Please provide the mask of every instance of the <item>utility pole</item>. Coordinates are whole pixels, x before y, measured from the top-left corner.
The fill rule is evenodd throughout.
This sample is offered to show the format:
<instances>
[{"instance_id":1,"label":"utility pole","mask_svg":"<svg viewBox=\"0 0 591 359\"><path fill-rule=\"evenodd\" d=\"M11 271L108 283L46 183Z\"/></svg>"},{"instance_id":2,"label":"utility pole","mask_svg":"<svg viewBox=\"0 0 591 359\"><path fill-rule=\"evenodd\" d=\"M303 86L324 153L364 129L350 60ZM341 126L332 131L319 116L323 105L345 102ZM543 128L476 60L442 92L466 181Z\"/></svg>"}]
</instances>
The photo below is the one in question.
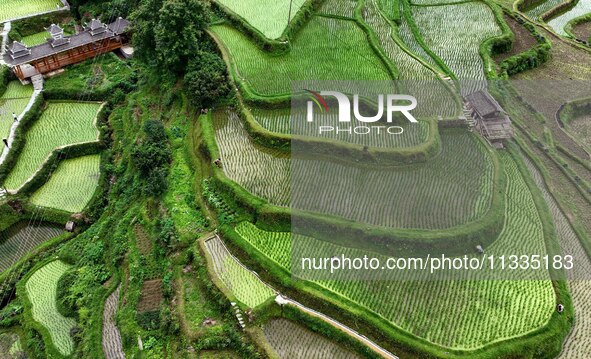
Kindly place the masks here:
<instances>
[{"instance_id":1,"label":"utility pole","mask_svg":"<svg viewBox=\"0 0 591 359\"><path fill-rule=\"evenodd\" d=\"M290 27L291 21L292 6L293 0L290 0L290 3L288 17L288 27Z\"/></svg>"}]
</instances>

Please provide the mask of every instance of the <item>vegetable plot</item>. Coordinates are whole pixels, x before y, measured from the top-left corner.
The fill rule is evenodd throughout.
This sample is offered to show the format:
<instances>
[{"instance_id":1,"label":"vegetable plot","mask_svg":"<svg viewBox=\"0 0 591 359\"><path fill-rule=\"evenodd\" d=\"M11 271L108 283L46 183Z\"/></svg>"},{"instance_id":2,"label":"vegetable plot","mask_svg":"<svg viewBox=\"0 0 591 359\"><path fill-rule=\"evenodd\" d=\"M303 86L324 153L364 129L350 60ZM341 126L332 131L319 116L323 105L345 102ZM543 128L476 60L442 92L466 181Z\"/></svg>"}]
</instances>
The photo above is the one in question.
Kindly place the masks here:
<instances>
[{"instance_id":1,"label":"vegetable plot","mask_svg":"<svg viewBox=\"0 0 591 359\"><path fill-rule=\"evenodd\" d=\"M74 346L74 342L70 334L70 330L76 325L76 321L72 318L64 317L58 310L56 303L57 287L59 279L71 266L61 261L57 260L47 264L35 272L28 280L25 285L27 295L31 303L31 314L34 320L46 328L54 345L62 355L66 356L72 353Z\"/></svg>"},{"instance_id":2,"label":"vegetable plot","mask_svg":"<svg viewBox=\"0 0 591 359\"><path fill-rule=\"evenodd\" d=\"M91 199L97 188L100 176L100 155L91 155L65 160L59 164L57 169L51 176L49 180L31 196L30 202L35 205L52 208L69 212L82 212Z\"/></svg>"},{"instance_id":3,"label":"vegetable plot","mask_svg":"<svg viewBox=\"0 0 591 359\"><path fill-rule=\"evenodd\" d=\"M98 140L98 130L94 122L101 105L100 103L54 102L50 102L40 117L25 134L26 143L19 156L18 161L7 177L4 184L8 189L15 190L19 188L37 171L56 148L74 144L94 141Z\"/></svg>"}]
</instances>

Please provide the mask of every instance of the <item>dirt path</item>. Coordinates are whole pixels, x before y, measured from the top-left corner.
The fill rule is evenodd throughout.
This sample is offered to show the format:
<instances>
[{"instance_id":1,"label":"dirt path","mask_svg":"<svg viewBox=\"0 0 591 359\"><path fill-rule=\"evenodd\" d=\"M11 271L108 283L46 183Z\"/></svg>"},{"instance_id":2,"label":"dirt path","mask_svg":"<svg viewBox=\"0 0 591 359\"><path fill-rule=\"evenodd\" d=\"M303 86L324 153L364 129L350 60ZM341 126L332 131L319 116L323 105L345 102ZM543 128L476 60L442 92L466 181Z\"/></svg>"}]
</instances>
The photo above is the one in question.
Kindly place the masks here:
<instances>
[{"instance_id":1,"label":"dirt path","mask_svg":"<svg viewBox=\"0 0 591 359\"><path fill-rule=\"evenodd\" d=\"M574 256L576 266L574 272L569 277L574 278L568 282L575 311L575 323L571 331L565 340L562 352L558 358L580 358L587 357L591 350L591 305L591 280L579 280L582 278L591 278L591 261L588 257L578 238L567 219L559 207L557 202L548 190L541 174L532 162L526 156L525 162L533 177L536 184L542 192L545 200L549 207L554 220L559 241L564 254L570 254Z\"/></svg>"},{"instance_id":2,"label":"dirt path","mask_svg":"<svg viewBox=\"0 0 591 359\"><path fill-rule=\"evenodd\" d=\"M115 322L115 316L119 300L120 286L106 299L103 315L103 330L102 345L104 354L106 359L124 359L125 355L122 348L121 336Z\"/></svg>"}]
</instances>

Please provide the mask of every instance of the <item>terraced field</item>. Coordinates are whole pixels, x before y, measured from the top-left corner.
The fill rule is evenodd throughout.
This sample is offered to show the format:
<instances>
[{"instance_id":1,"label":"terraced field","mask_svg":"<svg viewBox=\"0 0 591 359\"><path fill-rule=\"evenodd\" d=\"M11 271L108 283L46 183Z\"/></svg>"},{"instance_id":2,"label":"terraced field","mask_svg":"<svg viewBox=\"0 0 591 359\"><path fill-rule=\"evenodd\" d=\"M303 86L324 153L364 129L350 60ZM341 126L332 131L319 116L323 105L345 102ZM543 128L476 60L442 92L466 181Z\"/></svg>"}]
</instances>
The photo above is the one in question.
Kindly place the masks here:
<instances>
[{"instance_id":1,"label":"terraced field","mask_svg":"<svg viewBox=\"0 0 591 359\"><path fill-rule=\"evenodd\" d=\"M30 203L39 206L52 208L69 212L81 212L87 205L91 199L97 188L100 176L100 155L90 155L72 159L64 160L46 183L33 194L30 199Z\"/></svg>"},{"instance_id":2,"label":"terraced field","mask_svg":"<svg viewBox=\"0 0 591 359\"><path fill-rule=\"evenodd\" d=\"M17 163L11 171L5 181L4 186L11 190L19 189L35 172L41 168L44 162L56 148L78 143L96 141L98 137L98 130L95 124L95 119L102 104L96 103L56 102L50 102L40 117L25 134L26 143L18 159Z\"/></svg>"},{"instance_id":3,"label":"terraced field","mask_svg":"<svg viewBox=\"0 0 591 359\"><path fill-rule=\"evenodd\" d=\"M542 326L547 322L554 310L554 293L551 283L545 280L529 280L489 281L470 280L475 273L468 271L462 281L431 281L427 280L401 281L392 272L377 274L374 280L343 280L321 281L317 283L343 297L351 300L365 308L378 314L397 327L439 345L452 348L473 349L501 339L521 335ZM502 153L501 157L509 180L506 192L507 210L505 227L498 239L486 251L491 254L516 253L546 253L542 225L530 192L516 164L509 154ZM292 238L289 233L265 232L248 223L241 223L235 229L242 237L280 266L289 270L291 264ZM361 256L368 253L340 247L306 237L296 236L300 246L308 249L311 256L333 253L342 253L351 258Z\"/></svg>"},{"instance_id":4,"label":"terraced field","mask_svg":"<svg viewBox=\"0 0 591 359\"><path fill-rule=\"evenodd\" d=\"M289 21L296 15L306 0L295 0L291 2L288 0L277 0L273 1L263 0L244 0L239 2L231 0L215 0L219 3L223 5L241 17L268 38L275 39L281 36L288 25Z\"/></svg>"},{"instance_id":5,"label":"terraced field","mask_svg":"<svg viewBox=\"0 0 591 359\"><path fill-rule=\"evenodd\" d=\"M548 21L548 25L552 27L554 31L563 36L567 36L565 29L566 24L571 20L586 14L591 13L591 0L579 0L577 4L573 8L562 14Z\"/></svg>"},{"instance_id":6,"label":"terraced field","mask_svg":"<svg viewBox=\"0 0 591 359\"><path fill-rule=\"evenodd\" d=\"M58 0L0 0L0 22L4 22L4 21L18 18L44 12L51 11L63 6L62 2Z\"/></svg>"},{"instance_id":7,"label":"terraced field","mask_svg":"<svg viewBox=\"0 0 591 359\"><path fill-rule=\"evenodd\" d=\"M291 44L290 52L281 56L271 56L262 51L244 35L229 26L215 26L211 29L223 43L230 55L233 66L237 71L239 79L246 81L253 91L261 95L269 96L291 93L291 81L304 80L390 80L391 76L384 65L371 48L364 33L353 21L339 20L331 18L316 16L308 22Z\"/></svg>"},{"instance_id":8,"label":"terraced field","mask_svg":"<svg viewBox=\"0 0 591 359\"><path fill-rule=\"evenodd\" d=\"M412 6L412 13L415 20L427 45L438 55L460 80L468 80L472 82L476 80L486 80L483 61L479 53L480 44L488 38L501 35L501 30L495 21L493 12L485 3L477 2L440 6ZM465 94L482 88L485 84L471 83L467 87L462 89Z\"/></svg>"},{"instance_id":9,"label":"terraced field","mask_svg":"<svg viewBox=\"0 0 591 359\"><path fill-rule=\"evenodd\" d=\"M229 291L235 296L237 300L249 307L253 308L261 304L274 295L274 292L262 282L251 272L244 267L233 257L229 253L219 238L213 238L205 242L205 246L211 257L214 271Z\"/></svg>"},{"instance_id":10,"label":"terraced field","mask_svg":"<svg viewBox=\"0 0 591 359\"><path fill-rule=\"evenodd\" d=\"M117 309L119 303L120 287L118 287L107 299L105 303L103 315L103 324L102 345L105 358L110 359L122 359L126 357L123 351L121 336L115 320Z\"/></svg>"},{"instance_id":11,"label":"terraced field","mask_svg":"<svg viewBox=\"0 0 591 359\"><path fill-rule=\"evenodd\" d=\"M51 338L49 338L60 353L65 356L71 354L74 348L74 342L70 334L70 330L76 325L76 321L72 318L62 316L58 310L56 303L57 287L59 279L71 266L61 261L57 260L47 264L33 273L25 285L27 295L31 303L31 314L34 320L46 328Z\"/></svg>"},{"instance_id":12,"label":"terraced field","mask_svg":"<svg viewBox=\"0 0 591 359\"><path fill-rule=\"evenodd\" d=\"M239 118L234 114L224 115L223 111L214 114L214 124L216 128L216 137L226 175L250 192L268 200L274 204L334 215L374 225L398 228L448 228L469 222L481 217L489 209L493 187L492 181L494 168L490 152L472 135L463 130L449 130L442 133L442 154L427 163L391 168L374 168L367 166L353 166L318 160L299 160L293 163L287 158L274 151L263 149L252 143ZM373 183L374 187L361 190L357 188L360 181ZM343 203L344 193L349 193L353 196ZM391 205L398 203L413 203L413 206ZM464 160L457 161L458 156Z\"/></svg>"},{"instance_id":13,"label":"terraced field","mask_svg":"<svg viewBox=\"0 0 591 359\"><path fill-rule=\"evenodd\" d=\"M338 114L334 112L318 114L315 115L315 126L310 126L303 114L291 114L291 109L277 109L271 110L259 108L254 108L251 112L255 120L265 128L270 131L283 134L294 134L303 136L327 138L344 142L383 148L405 148L418 146L428 140L430 127L428 121L420 121L417 125L406 122L399 125L404 128L404 135L379 135L375 132L362 136L352 136L345 132L338 133L334 132L327 133L320 136L318 133L318 127L324 125L333 125L338 122Z\"/></svg>"},{"instance_id":14,"label":"terraced field","mask_svg":"<svg viewBox=\"0 0 591 359\"><path fill-rule=\"evenodd\" d=\"M354 12L357 5L357 0L327 0L322 3L319 12L320 14L324 14L340 16L347 17L353 19L354 17Z\"/></svg>"},{"instance_id":15,"label":"terraced field","mask_svg":"<svg viewBox=\"0 0 591 359\"><path fill-rule=\"evenodd\" d=\"M17 81L10 81L5 92L0 98L0 136L3 138L7 138L10 132L10 130L14 122L13 113L19 116L25 109L33 93L33 89L32 86L23 86Z\"/></svg>"},{"instance_id":16,"label":"terraced field","mask_svg":"<svg viewBox=\"0 0 591 359\"><path fill-rule=\"evenodd\" d=\"M359 356L339 346L326 338L307 329L291 321L284 319L273 319L264 325L264 331L265 337L278 356L283 359L318 359L331 358L348 359L359 358Z\"/></svg>"},{"instance_id":17,"label":"terraced field","mask_svg":"<svg viewBox=\"0 0 591 359\"><path fill-rule=\"evenodd\" d=\"M0 271L4 271L17 262L23 256L31 252L36 247L42 243L63 233L61 229L55 226L47 225L33 226L29 225L25 222L21 222L14 225L6 231L0 233Z\"/></svg>"},{"instance_id":18,"label":"terraced field","mask_svg":"<svg viewBox=\"0 0 591 359\"><path fill-rule=\"evenodd\" d=\"M581 116L573 119L568 125L568 130L574 137L578 139L582 146L586 147L587 151L591 152L591 115L586 116Z\"/></svg>"}]
</instances>

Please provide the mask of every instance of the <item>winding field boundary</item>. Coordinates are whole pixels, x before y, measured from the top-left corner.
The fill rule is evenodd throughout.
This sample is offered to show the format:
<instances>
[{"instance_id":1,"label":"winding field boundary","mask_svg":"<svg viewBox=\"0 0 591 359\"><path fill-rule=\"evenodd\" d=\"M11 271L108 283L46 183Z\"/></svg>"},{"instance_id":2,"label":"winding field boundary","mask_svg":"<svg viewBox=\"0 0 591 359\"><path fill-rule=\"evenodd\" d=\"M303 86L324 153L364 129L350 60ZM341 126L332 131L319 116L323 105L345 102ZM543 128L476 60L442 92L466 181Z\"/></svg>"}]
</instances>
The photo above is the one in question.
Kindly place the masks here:
<instances>
[{"instance_id":1,"label":"winding field boundary","mask_svg":"<svg viewBox=\"0 0 591 359\"><path fill-rule=\"evenodd\" d=\"M257 273L248 268L235 256L231 253L222 239L217 234L211 237L207 238L202 242L204 243L210 240L216 240L220 241L230 257L232 257L242 268L251 273L263 284L275 292L279 301L291 305L308 314L320 319L325 322L353 337L371 349L382 357L388 359L400 359L396 356L380 346L365 336L357 332L349 327L326 315L308 307L298 302L280 294L280 292L262 280Z\"/></svg>"}]
</instances>

